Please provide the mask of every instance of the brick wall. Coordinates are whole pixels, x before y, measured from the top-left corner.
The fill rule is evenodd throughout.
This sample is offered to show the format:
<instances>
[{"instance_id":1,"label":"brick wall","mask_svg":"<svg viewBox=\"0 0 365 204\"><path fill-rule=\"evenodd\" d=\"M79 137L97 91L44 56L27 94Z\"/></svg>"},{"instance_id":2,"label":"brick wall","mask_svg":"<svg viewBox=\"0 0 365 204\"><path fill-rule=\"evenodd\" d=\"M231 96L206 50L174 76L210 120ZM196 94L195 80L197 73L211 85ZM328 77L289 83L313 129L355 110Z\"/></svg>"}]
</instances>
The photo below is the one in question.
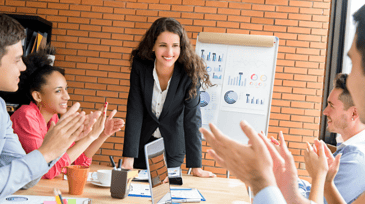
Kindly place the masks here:
<instances>
[{"instance_id":1,"label":"brick wall","mask_svg":"<svg viewBox=\"0 0 365 204\"><path fill-rule=\"evenodd\" d=\"M56 65L66 68L67 77L71 99L70 105L75 101L80 101L83 109L87 111L98 108L106 101L110 102L109 110L118 109L118 117L126 118L126 104L129 87L129 55L153 21L160 17L174 17L184 25L193 44L199 32L238 33L260 35L274 35L280 38L280 42L271 112L269 135L277 137L278 132L282 129L290 149L294 156L300 177L308 178L304 167L303 150L306 141L313 142L314 138L318 137L322 96L326 49L328 34L328 25L330 10L330 0L231 0L227 1L205 0L49 0L0 0L0 12L33 15L38 15L52 22L53 26L52 45L57 47ZM116 160L122 155L123 139L123 130L108 139L94 157L94 163L108 164L108 155L114 155ZM212 171L220 176L224 176L226 171L219 166L205 151L210 148L203 141L203 161L204 169Z\"/></svg>"}]
</instances>

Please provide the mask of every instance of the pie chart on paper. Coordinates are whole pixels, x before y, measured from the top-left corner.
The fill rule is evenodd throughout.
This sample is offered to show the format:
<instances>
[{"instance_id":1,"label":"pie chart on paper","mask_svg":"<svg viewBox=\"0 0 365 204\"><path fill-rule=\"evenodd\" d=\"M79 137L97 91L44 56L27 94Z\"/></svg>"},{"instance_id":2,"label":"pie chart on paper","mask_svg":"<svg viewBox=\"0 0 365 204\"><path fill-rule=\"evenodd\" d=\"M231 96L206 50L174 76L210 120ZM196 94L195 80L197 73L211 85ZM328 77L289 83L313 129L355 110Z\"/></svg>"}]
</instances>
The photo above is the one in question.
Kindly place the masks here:
<instances>
[{"instance_id":1,"label":"pie chart on paper","mask_svg":"<svg viewBox=\"0 0 365 204\"><path fill-rule=\"evenodd\" d=\"M228 91L227 91L224 96L224 101L229 104L233 104L237 102L238 98L238 97L237 93L232 90Z\"/></svg>"},{"instance_id":2,"label":"pie chart on paper","mask_svg":"<svg viewBox=\"0 0 365 204\"><path fill-rule=\"evenodd\" d=\"M200 103L200 107L204 107L208 105L210 101L210 97L208 93L204 91L202 91L200 95L201 100Z\"/></svg>"}]
</instances>

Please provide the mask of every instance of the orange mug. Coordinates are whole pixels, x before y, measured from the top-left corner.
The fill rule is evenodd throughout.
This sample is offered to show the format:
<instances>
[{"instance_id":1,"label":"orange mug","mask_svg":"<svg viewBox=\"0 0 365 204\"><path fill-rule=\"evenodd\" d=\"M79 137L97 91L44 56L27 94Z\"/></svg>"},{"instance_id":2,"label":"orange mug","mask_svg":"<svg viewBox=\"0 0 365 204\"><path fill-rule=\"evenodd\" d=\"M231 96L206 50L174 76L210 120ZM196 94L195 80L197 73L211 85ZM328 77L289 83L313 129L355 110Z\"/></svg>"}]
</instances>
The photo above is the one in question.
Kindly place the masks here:
<instances>
[{"instance_id":1,"label":"orange mug","mask_svg":"<svg viewBox=\"0 0 365 204\"><path fill-rule=\"evenodd\" d=\"M67 174L66 172L69 188L69 194L74 195L80 195L83 193L84 187L88 177L89 168L88 166L76 165L70 165L72 166L63 167L67 169Z\"/></svg>"}]
</instances>

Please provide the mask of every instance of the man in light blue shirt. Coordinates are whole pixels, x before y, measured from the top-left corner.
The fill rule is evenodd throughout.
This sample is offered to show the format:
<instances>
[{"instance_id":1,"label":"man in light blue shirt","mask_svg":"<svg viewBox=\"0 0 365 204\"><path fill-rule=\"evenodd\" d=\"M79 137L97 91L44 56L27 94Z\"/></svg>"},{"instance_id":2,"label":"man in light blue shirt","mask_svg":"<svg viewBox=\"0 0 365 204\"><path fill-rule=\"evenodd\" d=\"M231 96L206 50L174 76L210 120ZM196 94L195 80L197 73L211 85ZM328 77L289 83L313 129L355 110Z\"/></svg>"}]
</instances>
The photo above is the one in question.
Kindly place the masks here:
<instances>
[{"instance_id":1,"label":"man in light blue shirt","mask_svg":"<svg viewBox=\"0 0 365 204\"><path fill-rule=\"evenodd\" d=\"M8 195L13 193L24 186L29 187L35 185L42 175L46 173L49 169L56 161L58 157L62 155L73 142L79 137L83 130L83 123L85 119L85 113L76 113L80 105L78 103L72 107L61 119L56 126L53 126L45 136L43 143L39 149L26 154L25 153L18 139L18 136L13 133L12 124L9 117L4 100L0 98L0 202ZM0 91L15 92L18 88L20 72L26 69L22 59L23 51L21 41L25 36L23 27L18 22L6 15L0 13ZM87 134L88 130L83 133Z\"/></svg>"},{"instance_id":2,"label":"man in light blue shirt","mask_svg":"<svg viewBox=\"0 0 365 204\"><path fill-rule=\"evenodd\" d=\"M327 128L330 132L334 132L340 134L345 142L338 146L334 156L341 154L340 164L338 172L334 180L334 184L337 188L341 195L347 203L352 203L365 189L365 125L360 120L358 109L354 105L352 98L346 86L348 79L348 74L338 74L334 81L334 88L329 95L328 99L328 103L323 113L327 118ZM333 183L325 183L324 197L331 196L332 195L326 195L326 188Z\"/></svg>"}]
</instances>

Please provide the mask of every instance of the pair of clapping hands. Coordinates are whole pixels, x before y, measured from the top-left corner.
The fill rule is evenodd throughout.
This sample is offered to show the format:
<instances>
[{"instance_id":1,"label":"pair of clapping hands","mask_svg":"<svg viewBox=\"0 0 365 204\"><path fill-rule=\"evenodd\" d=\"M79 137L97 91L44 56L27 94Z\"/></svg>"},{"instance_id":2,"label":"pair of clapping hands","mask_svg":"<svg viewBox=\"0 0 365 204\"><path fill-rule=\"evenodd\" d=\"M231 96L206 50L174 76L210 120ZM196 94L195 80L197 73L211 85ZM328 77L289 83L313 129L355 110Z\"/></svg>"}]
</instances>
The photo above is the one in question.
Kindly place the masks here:
<instances>
[{"instance_id":1,"label":"pair of clapping hands","mask_svg":"<svg viewBox=\"0 0 365 204\"><path fill-rule=\"evenodd\" d=\"M69 148L72 143L81 139L87 136L97 139L104 129L102 136L109 136L124 126L124 121L121 119L115 119L113 118L117 111L114 109L107 119L106 113L107 109L107 102L99 111L93 112L88 115L86 115L84 111L80 112L77 112L80 107L80 103L75 103L60 119L57 124L52 123L50 128L44 138L43 142L41 146L38 150L44 157L47 163L55 159L60 156Z\"/></svg>"},{"instance_id":2,"label":"pair of clapping hands","mask_svg":"<svg viewBox=\"0 0 365 204\"><path fill-rule=\"evenodd\" d=\"M213 149L207 151L207 152L222 166L230 171L239 179L251 187L253 192L255 195L263 189L269 186L277 186L282 193L287 203L310 203L310 201L301 196L298 188L297 171L294 159L287 147L282 133L279 134L279 142L272 138L271 141L262 133L257 133L246 121L241 121L240 125L245 135L249 138L249 142L247 145L238 143L221 133L213 124L209 124L211 131L201 128L200 130Z\"/></svg>"}]
</instances>

